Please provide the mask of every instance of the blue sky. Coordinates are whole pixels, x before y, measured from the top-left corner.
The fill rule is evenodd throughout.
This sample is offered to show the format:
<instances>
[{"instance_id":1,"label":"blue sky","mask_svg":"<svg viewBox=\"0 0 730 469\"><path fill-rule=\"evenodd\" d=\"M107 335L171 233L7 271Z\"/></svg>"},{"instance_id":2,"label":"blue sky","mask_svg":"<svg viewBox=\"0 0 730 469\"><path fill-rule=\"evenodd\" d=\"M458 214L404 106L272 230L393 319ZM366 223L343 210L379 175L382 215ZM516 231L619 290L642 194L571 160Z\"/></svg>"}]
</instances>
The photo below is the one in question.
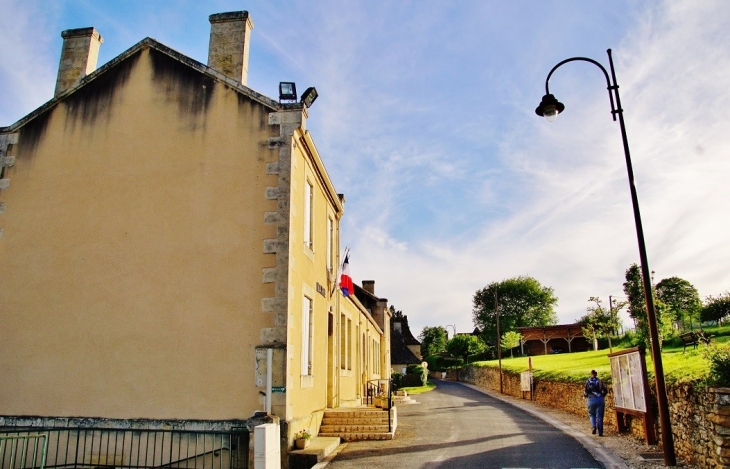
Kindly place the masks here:
<instances>
[{"instance_id":1,"label":"blue sky","mask_svg":"<svg viewBox=\"0 0 730 469\"><path fill-rule=\"evenodd\" d=\"M248 85L255 90L276 99L278 81L295 81L300 89L316 85L320 97L311 109L308 125L338 191L347 197L341 244L351 247L351 272L356 282L374 278L377 293L405 312L416 335L423 326L452 325L460 332L472 330L472 294L488 283L527 274L556 290L560 323L571 322L584 314L590 296L621 298L624 270L639 257L618 123L613 123L603 74L589 63L570 63L558 69L549 88L567 108L552 124L534 115L550 68L573 55L590 57L608 66L606 48L613 50L644 225L650 267L657 281L675 275L693 282L703 297L730 290L730 219L727 208L730 197L730 111L730 41L730 4L722 0L628 1L368 1L82 1L0 0L0 126L10 125L52 97L64 29L95 26L103 37L99 67L148 35L204 64L207 60L209 14L246 9L253 19Z\"/></svg>"}]
</instances>

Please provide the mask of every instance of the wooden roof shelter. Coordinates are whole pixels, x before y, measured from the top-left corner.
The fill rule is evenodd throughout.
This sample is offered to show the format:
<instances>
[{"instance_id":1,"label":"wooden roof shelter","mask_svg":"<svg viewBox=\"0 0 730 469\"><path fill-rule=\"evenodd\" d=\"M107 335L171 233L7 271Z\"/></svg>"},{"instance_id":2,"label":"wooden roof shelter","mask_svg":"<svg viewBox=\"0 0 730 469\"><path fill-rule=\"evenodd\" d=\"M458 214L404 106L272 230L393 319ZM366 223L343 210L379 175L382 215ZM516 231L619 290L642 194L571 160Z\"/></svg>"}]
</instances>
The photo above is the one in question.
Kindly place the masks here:
<instances>
[{"instance_id":1,"label":"wooden roof shelter","mask_svg":"<svg viewBox=\"0 0 730 469\"><path fill-rule=\"evenodd\" d=\"M522 336L522 344L523 352L526 345L528 349L528 354L532 355L541 354L540 347L530 346L539 340L543 345L544 355L552 352L558 353L562 350L562 346L567 342L568 352L589 350L590 344L583 334L581 324L565 324L563 325L529 327L518 327L517 330ZM551 345L550 352L547 346Z\"/></svg>"}]
</instances>

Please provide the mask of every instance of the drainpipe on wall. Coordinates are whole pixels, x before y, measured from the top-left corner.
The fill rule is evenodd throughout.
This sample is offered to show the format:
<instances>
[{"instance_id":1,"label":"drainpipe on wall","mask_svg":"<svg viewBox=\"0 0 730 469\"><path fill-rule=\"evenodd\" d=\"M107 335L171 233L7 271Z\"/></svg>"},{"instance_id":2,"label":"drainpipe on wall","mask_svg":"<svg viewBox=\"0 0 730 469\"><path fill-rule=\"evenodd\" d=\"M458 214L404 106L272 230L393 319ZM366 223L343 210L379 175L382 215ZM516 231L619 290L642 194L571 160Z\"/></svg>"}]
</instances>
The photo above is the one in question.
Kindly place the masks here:
<instances>
[{"instance_id":1,"label":"drainpipe on wall","mask_svg":"<svg viewBox=\"0 0 730 469\"><path fill-rule=\"evenodd\" d=\"M266 413L271 414L272 406L272 383L273 353L273 349L268 347L267 352L267 369L266 388L265 409Z\"/></svg>"}]
</instances>

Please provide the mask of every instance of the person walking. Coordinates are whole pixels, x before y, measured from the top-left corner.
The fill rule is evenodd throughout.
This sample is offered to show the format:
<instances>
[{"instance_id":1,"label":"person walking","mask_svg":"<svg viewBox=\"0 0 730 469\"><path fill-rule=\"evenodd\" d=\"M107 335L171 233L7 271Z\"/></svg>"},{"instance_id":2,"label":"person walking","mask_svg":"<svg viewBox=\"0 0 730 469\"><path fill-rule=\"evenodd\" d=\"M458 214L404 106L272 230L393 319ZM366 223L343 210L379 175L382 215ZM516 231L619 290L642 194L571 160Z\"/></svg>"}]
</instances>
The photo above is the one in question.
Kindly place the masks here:
<instances>
[{"instance_id":1,"label":"person walking","mask_svg":"<svg viewBox=\"0 0 730 469\"><path fill-rule=\"evenodd\" d=\"M597 376L597 372L592 369L590 378L586 381L584 395L587 400L587 407L590 419L592 430L592 434L596 434L597 430L599 436L603 436L603 420L605 408L605 397L608 391L606 386Z\"/></svg>"}]
</instances>

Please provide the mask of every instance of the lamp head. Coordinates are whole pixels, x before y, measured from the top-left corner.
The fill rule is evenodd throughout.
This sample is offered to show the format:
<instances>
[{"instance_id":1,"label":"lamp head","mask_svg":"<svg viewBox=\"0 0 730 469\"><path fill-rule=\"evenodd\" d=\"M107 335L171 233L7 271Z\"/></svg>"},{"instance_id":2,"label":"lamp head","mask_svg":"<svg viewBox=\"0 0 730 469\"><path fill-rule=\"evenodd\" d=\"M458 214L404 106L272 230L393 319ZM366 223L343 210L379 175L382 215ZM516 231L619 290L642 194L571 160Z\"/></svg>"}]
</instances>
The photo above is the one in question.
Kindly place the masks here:
<instances>
[{"instance_id":1,"label":"lamp head","mask_svg":"<svg viewBox=\"0 0 730 469\"><path fill-rule=\"evenodd\" d=\"M310 87L305 90L306 91L302 94L301 101L305 106L307 108L311 107L312 103L317 99L318 95L317 91L314 87Z\"/></svg>"},{"instance_id":2,"label":"lamp head","mask_svg":"<svg viewBox=\"0 0 730 469\"><path fill-rule=\"evenodd\" d=\"M294 82L279 82L279 101L285 100L292 101L296 101L297 97L296 86Z\"/></svg>"},{"instance_id":3,"label":"lamp head","mask_svg":"<svg viewBox=\"0 0 730 469\"><path fill-rule=\"evenodd\" d=\"M562 112L565 108L564 104L561 103L551 94L544 95L540 104L535 110L535 111L538 116L545 117L549 122L553 122L557 118L558 114Z\"/></svg>"}]
</instances>

